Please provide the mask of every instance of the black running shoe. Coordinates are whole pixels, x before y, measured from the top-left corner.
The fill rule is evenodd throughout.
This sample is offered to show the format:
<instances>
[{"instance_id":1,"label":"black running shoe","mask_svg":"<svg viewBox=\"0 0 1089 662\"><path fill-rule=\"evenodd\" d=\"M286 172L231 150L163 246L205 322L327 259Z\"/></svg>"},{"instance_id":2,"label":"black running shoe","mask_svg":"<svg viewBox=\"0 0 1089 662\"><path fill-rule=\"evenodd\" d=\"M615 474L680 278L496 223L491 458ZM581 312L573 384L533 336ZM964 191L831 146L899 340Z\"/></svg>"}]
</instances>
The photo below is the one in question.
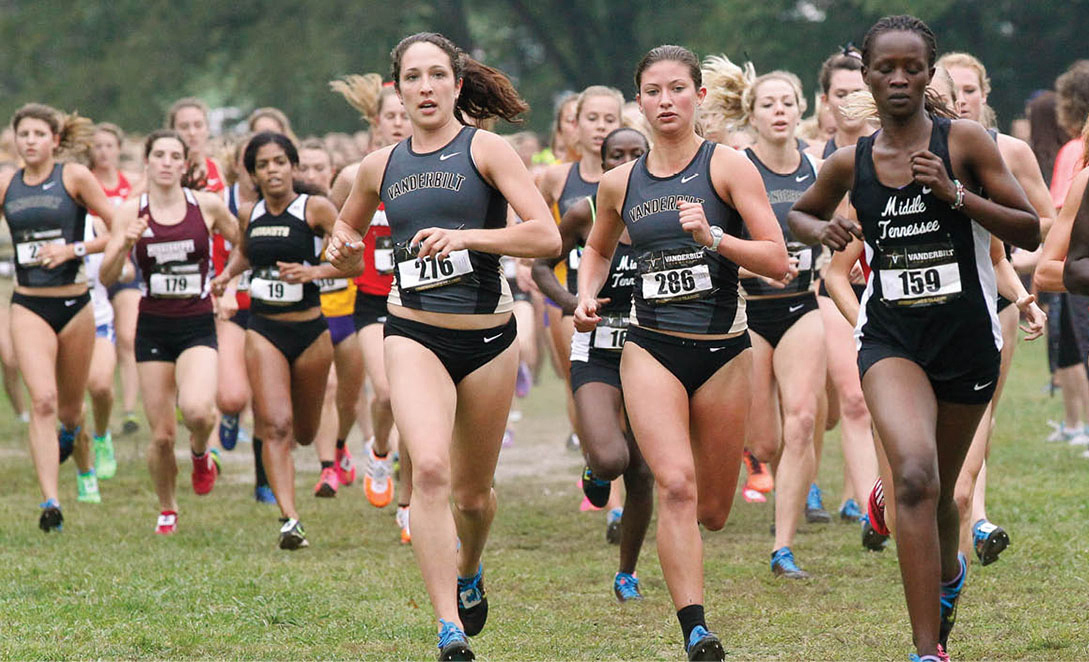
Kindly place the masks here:
<instances>
[{"instance_id":1,"label":"black running shoe","mask_svg":"<svg viewBox=\"0 0 1089 662\"><path fill-rule=\"evenodd\" d=\"M475 660L475 656L470 647L464 632L453 623L445 620L439 620L442 628L439 634L439 651L438 661L468 661Z\"/></svg>"},{"instance_id":2,"label":"black running shoe","mask_svg":"<svg viewBox=\"0 0 1089 662\"><path fill-rule=\"evenodd\" d=\"M64 463L70 457L74 450L75 437L78 432L78 428L74 431L68 430L63 424L58 431L59 462Z\"/></svg>"},{"instance_id":3,"label":"black running shoe","mask_svg":"<svg viewBox=\"0 0 1089 662\"><path fill-rule=\"evenodd\" d=\"M861 522L861 539L863 547L871 551L880 552L884 550L890 536L879 533L870 522L868 515L863 515L860 520Z\"/></svg>"},{"instance_id":4,"label":"black running shoe","mask_svg":"<svg viewBox=\"0 0 1089 662\"><path fill-rule=\"evenodd\" d=\"M688 661L725 661L725 652L719 639L702 625L697 625L692 631L686 646L687 657Z\"/></svg>"},{"instance_id":5,"label":"black running shoe","mask_svg":"<svg viewBox=\"0 0 1089 662\"><path fill-rule=\"evenodd\" d=\"M469 636L475 636L484 628L488 614L488 600L482 578L482 564L475 575L469 578L458 577L457 581L458 601L458 614L464 627L465 634Z\"/></svg>"},{"instance_id":6,"label":"black running shoe","mask_svg":"<svg viewBox=\"0 0 1089 662\"><path fill-rule=\"evenodd\" d=\"M1010 542L1008 534L1000 527L984 519L980 519L973 525L973 537L974 547L981 564L985 566L998 560L999 554L1007 548Z\"/></svg>"},{"instance_id":7,"label":"black running shoe","mask_svg":"<svg viewBox=\"0 0 1089 662\"><path fill-rule=\"evenodd\" d=\"M295 550L309 546L304 530L299 520L291 518L280 518L282 524L279 536L279 548L285 550Z\"/></svg>"},{"instance_id":8,"label":"black running shoe","mask_svg":"<svg viewBox=\"0 0 1089 662\"><path fill-rule=\"evenodd\" d=\"M42 509L39 520L39 526L43 531L47 533L53 530L62 531L63 517L58 501L55 499L50 499L39 505Z\"/></svg>"},{"instance_id":9,"label":"black running shoe","mask_svg":"<svg viewBox=\"0 0 1089 662\"><path fill-rule=\"evenodd\" d=\"M593 476L590 468L586 466L581 478L581 484L583 492L591 504L597 508L602 508L607 504L611 490L611 482L598 479Z\"/></svg>"}]
</instances>

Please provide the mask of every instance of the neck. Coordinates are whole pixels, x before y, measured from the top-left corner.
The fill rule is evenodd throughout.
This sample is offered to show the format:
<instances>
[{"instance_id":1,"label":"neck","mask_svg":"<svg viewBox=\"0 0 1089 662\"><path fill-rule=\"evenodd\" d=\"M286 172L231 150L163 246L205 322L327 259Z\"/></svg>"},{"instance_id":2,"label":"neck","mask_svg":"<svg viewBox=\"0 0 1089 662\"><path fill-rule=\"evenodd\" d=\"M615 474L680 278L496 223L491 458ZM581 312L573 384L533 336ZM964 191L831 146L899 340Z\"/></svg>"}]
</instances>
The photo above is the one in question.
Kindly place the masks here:
<instances>
[{"instance_id":1,"label":"neck","mask_svg":"<svg viewBox=\"0 0 1089 662\"><path fill-rule=\"evenodd\" d=\"M277 214L282 213L296 196L294 190L290 190L283 194L265 195L264 197L267 209L271 212Z\"/></svg>"},{"instance_id":2,"label":"neck","mask_svg":"<svg viewBox=\"0 0 1089 662\"><path fill-rule=\"evenodd\" d=\"M648 154L648 160L653 159L655 164L671 172L679 172L690 162L704 140L693 131L680 132L676 135L657 134L654 139L654 147Z\"/></svg>"},{"instance_id":3,"label":"neck","mask_svg":"<svg viewBox=\"0 0 1089 662\"><path fill-rule=\"evenodd\" d=\"M788 173L796 170L802 158L795 139L791 137L785 140L769 140L759 137L753 147L754 151L759 159L771 170L778 173Z\"/></svg>"},{"instance_id":4,"label":"neck","mask_svg":"<svg viewBox=\"0 0 1089 662\"><path fill-rule=\"evenodd\" d=\"M429 152L442 147L450 142L460 131L463 126L452 114L447 121L435 127L426 128L417 125L413 125L412 143L414 152Z\"/></svg>"},{"instance_id":5,"label":"neck","mask_svg":"<svg viewBox=\"0 0 1089 662\"><path fill-rule=\"evenodd\" d=\"M93 172L100 182L106 185L110 188L114 188L119 182L119 169L106 165L96 165Z\"/></svg>"},{"instance_id":6,"label":"neck","mask_svg":"<svg viewBox=\"0 0 1089 662\"><path fill-rule=\"evenodd\" d=\"M925 111L921 108L918 112L906 117L894 117L881 115L882 134L886 143L893 146L910 146L919 142L920 135L929 135L931 124L931 120Z\"/></svg>"},{"instance_id":7,"label":"neck","mask_svg":"<svg viewBox=\"0 0 1089 662\"><path fill-rule=\"evenodd\" d=\"M35 165L31 164L27 164L24 169L25 175L29 175L31 179L45 178L51 172L55 166L55 159L49 158Z\"/></svg>"},{"instance_id":8,"label":"neck","mask_svg":"<svg viewBox=\"0 0 1089 662\"><path fill-rule=\"evenodd\" d=\"M180 184L176 182L168 185L163 185L152 182L149 182L148 189L149 201L159 206L172 204L185 197Z\"/></svg>"},{"instance_id":9,"label":"neck","mask_svg":"<svg viewBox=\"0 0 1089 662\"><path fill-rule=\"evenodd\" d=\"M861 123L856 127L851 127L845 128L837 126L837 130L832 139L834 144L837 148L849 146L856 144L859 138L872 134L875 131L865 123Z\"/></svg>"},{"instance_id":10,"label":"neck","mask_svg":"<svg viewBox=\"0 0 1089 662\"><path fill-rule=\"evenodd\" d=\"M599 181L604 171L601 162L600 153L595 154L591 151L583 150L579 163L579 172L581 177L588 182L594 182Z\"/></svg>"}]
</instances>

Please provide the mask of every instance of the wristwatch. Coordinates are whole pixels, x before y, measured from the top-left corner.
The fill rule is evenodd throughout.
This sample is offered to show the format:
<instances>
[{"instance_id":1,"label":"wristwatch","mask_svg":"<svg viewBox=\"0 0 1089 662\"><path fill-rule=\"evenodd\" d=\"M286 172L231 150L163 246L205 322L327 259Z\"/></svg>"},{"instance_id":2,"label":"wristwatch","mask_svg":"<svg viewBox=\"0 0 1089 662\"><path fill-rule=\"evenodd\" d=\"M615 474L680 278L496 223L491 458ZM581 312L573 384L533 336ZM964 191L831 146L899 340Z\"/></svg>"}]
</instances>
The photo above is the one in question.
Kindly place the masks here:
<instances>
[{"instance_id":1,"label":"wristwatch","mask_svg":"<svg viewBox=\"0 0 1089 662\"><path fill-rule=\"evenodd\" d=\"M87 252L86 247L84 242L75 242L73 245L73 250L75 257L81 258L86 256Z\"/></svg>"},{"instance_id":2,"label":"wristwatch","mask_svg":"<svg viewBox=\"0 0 1089 662\"><path fill-rule=\"evenodd\" d=\"M724 230L718 226L712 225L710 228L710 232L712 239L711 245L706 247L707 250L717 252L718 247L724 236Z\"/></svg>"}]
</instances>

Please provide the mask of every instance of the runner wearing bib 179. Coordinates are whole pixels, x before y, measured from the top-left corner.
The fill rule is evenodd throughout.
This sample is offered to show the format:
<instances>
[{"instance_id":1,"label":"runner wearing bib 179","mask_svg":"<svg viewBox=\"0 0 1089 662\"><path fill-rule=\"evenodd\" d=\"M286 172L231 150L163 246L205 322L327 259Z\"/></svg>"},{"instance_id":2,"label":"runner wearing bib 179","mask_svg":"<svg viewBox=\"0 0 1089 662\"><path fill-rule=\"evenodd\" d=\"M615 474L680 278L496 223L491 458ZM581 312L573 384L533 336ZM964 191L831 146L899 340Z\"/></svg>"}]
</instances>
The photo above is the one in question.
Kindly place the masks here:
<instances>
[{"instance_id":1,"label":"runner wearing bib 179","mask_svg":"<svg viewBox=\"0 0 1089 662\"><path fill-rule=\"evenodd\" d=\"M625 164L605 174L598 190L598 214L580 264L576 329L588 332L601 322L597 298L621 233L627 228L638 263L632 319L622 353L621 374L626 409L637 443L654 475L659 498L658 551L689 659L720 660L725 656L720 640L708 631L704 617L702 547L699 524L716 531L725 525L733 500L745 438L750 396L751 352L737 276L739 266L766 277L782 279L789 269L786 248L759 176L751 162L735 150L702 139L695 132L696 115L706 93L698 60L693 53L679 46L659 46L645 55L636 68L637 100L651 128L653 148L633 164ZM740 238L744 228L753 239Z\"/></svg>"},{"instance_id":2,"label":"runner wearing bib 179","mask_svg":"<svg viewBox=\"0 0 1089 662\"><path fill-rule=\"evenodd\" d=\"M155 533L166 535L176 533L178 514L176 483L177 468L174 451L177 424L175 408L180 409L183 424L190 432L193 489L199 496L211 492L219 472L218 458L207 446L215 420L215 396L208 386L209 369L214 382L216 340L209 286L210 240L213 228L229 237L236 237L237 223L218 194L191 191L181 185L187 157L181 137L173 130L158 130L149 135L144 147L148 173L148 192L120 207L100 273L105 284L115 282L131 249L140 268L142 296L137 324L135 350L146 417L153 433L147 462L161 507Z\"/></svg>"},{"instance_id":3,"label":"runner wearing bib 179","mask_svg":"<svg viewBox=\"0 0 1089 662\"><path fill-rule=\"evenodd\" d=\"M11 332L16 358L30 397L31 409L29 432L31 452L43 498L38 526L44 531L60 530L63 519L58 498L58 464L76 451L76 463L87 494L97 493L89 437L83 430L83 405L94 338L94 323L83 260L84 255L101 251L107 240L105 236L83 243L88 209L110 224L115 211L90 171L78 163L59 163L56 157L74 149L85 148L90 136L90 121L72 114L67 116L42 104L27 104L17 111L12 119L16 149L25 167L0 179L0 195L15 254L16 283L11 302ZM57 421L61 424L58 440Z\"/></svg>"},{"instance_id":4,"label":"runner wearing bib 179","mask_svg":"<svg viewBox=\"0 0 1089 662\"><path fill-rule=\"evenodd\" d=\"M955 621L958 600L966 578L966 560L958 553L959 525L953 489L972 438L997 382L1002 339L997 320L994 264L1004 257L996 238L1033 251L1039 242L1039 219L1004 164L993 139L975 122L948 120L927 111L938 107L925 94L936 60L936 40L927 25L912 16L882 18L867 32L862 51L864 77L873 94L882 130L859 141L856 151L838 150L824 165L815 184L795 205L788 219L796 237L842 251L853 235L864 238L870 273L856 330L863 390L892 470L897 511L896 540L914 643L921 660L939 660ZM848 190L860 224L832 215Z\"/></svg>"},{"instance_id":5,"label":"runner wearing bib 179","mask_svg":"<svg viewBox=\"0 0 1089 662\"><path fill-rule=\"evenodd\" d=\"M328 251L333 263L343 268L355 265L362 251L362 238L380 202L384 205L394 241L396 268L385 331L385 346L392 405L400 437L413 457L413 548L439 624L440 659L473 659L466 635L476 635L486 623L488 604L483 584L481 558L496 506L492 482L516 380L517 356L511 294L499 266L499 256L536 257L559 254L560 243L557 229L518 154L502 137L464 125L465 114L476 120L498 117L511 121L528 108L503 74L472 59L439 34L423 33L404 38L393 52L393 77L413 125L413 137L365 157ZM524 222L506 226L507 202Z\"/></svg>"},{"instance_id":6,"label":"runner wearing bib 179","mask_svg":"<svg viewBox=\"0 0 1089 662\"><path fill-rule=\"evenodd\" d=\"M319 288L312 278L338 277L339 273L328 264L318 268L323 235L330 234L337 212L327 198L295 193L294 181L300 157L293 143L281 134L264 132L251 139L244 153L245 165L262 197L254 206L242 208L239 219L244 229L242 243L235 248L226 270L213 281L214 290L221 293L231 279L251 267L251 314L245 349L248 374L253 395L256 435L264 441L264 464L282 514L279 541L280 549L293 550L309 546L295 504L295 469L291 451L293 441L305 446L314 441L320 423L322 403L333 353L328 326L321 314Z\"/></svg>"},{"instance_id":7,"label":"runner wearing bib 179","mask_svg":"<svg viewBox=\"0 0 1089 662\"><path fill-rule=\"evenodd\" d=\"M598 296L603 305L597 313L604 319L592 332L575 331L571 348L571 385L582 435L581 448L587 464L582 477L582 489L593 506L604 507L609 499L612 481L623 475L626 493L620 528L620 565L614 579L614 593L620 602L642 598L635 569L653 508L653 484L650 472L637 446L624 410L620 374L621 352L627 330L633 287L637 279L636 259L625 232L618 244L611 261L609 274ZM642 156L649 148L646 138L635 129L620 128L610 133L600 147L605 172ZM591 196L571 206L561 222L562 255L566 255L590 235L595 215L595 199ZM577 307L577 298L557 281L552 270L554 260L537 259L533 272L541 291L568 312Z\"/></svg>"}]
</instances>

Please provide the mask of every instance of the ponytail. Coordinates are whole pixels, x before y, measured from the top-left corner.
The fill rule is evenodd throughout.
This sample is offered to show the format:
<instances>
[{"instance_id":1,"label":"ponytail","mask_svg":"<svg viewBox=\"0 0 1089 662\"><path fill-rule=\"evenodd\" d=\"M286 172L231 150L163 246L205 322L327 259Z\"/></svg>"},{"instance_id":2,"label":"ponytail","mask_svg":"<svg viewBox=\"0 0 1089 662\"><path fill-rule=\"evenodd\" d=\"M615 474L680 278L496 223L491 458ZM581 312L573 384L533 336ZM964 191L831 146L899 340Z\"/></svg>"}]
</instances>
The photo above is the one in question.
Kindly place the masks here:
<instances>
[{"instance_id":1,"label":"ponytail","mask_svg":"<svg viewBox=\"0 0 1089 662\"><path fill-rule=\"evenodd\" d=\"M703 86L708 90L700 111L710 114L720 116L729 124L741 125L745 123L749 114L752 87L756 78L755 69L752 63L748 62L742 67L735 64L723 55L705 57L702 67Z\"/></svg>"},{"instance_id":2,"label":"ponytail","mask_svg":"<svg viewBox=\"0 0 1089 662\"><path fill-rule=\"evenodd\" d=\"M848 95L840 107L840 112L846 119L856 121L863 120L879 122L880 118L874 98L869 90L858 90ZM940 94L928 86L925 91L924 108L928 114L949 119L959 119L959 114L945 103Z\"/></svg>"},{"instance_id":3,"label":"ponytail","mask_svg":"<svg viewBox=\"0 0 1089 662\"><path fill-rule=\"evenodd\" d=\"M380 111L381 103L384 98L382 77L374 72L362 75L354 74L329 82L331 90L343 96L350 105L361 113L362 118L369 124L374 123Z\"/></svg>"}]
</instances>

